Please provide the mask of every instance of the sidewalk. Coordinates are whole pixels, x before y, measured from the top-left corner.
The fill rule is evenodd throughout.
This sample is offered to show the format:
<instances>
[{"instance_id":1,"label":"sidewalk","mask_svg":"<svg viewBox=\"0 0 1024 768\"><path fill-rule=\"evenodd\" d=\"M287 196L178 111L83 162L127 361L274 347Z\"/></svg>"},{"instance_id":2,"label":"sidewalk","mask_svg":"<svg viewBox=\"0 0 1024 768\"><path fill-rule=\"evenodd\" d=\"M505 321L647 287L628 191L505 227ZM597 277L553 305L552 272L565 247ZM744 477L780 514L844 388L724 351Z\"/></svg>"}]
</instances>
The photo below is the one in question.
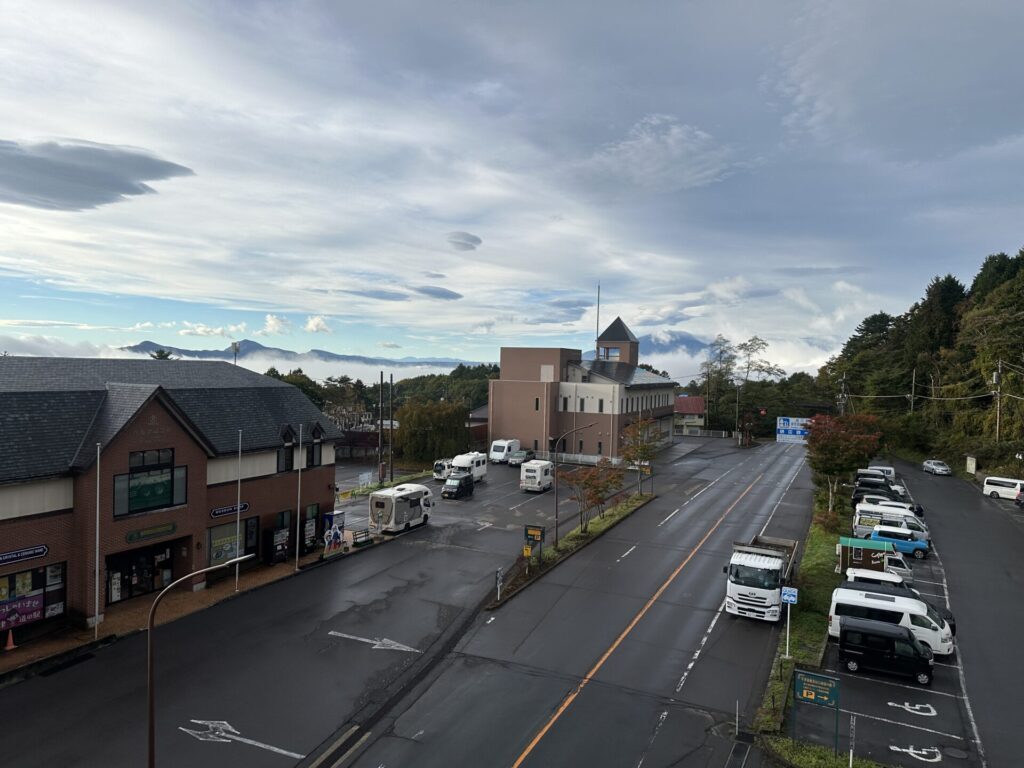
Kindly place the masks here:
<instances>
[{"instance_id":1,"label":"sidewalk","mask_svg":"<svg viewBox=\"0 0 1024 768\"><path fill-rule=\"evenodd\" d=\"M235 580L233 574L222 578L198 592L192 592L186 583L181 585L166 596L161 603L156 616L156 625L162 625L204 609L242 593L297 574L292 560L271 566L261 565L242 571L239 578L239 592L235 593ZM70 626L36 639L27 641L12 651L0 651L0 687L38 672L34 665L46 666L46 662L59 663L62 657L94 644L94 629ZM98 642L102 645L146 629L150 609L158 592L106 606L104 621L99 625ZM305 569L320 562L320 549L299 559L300 569ZM355 549L344 555L333 557L331 561L340 560L361 550ZM0 648L6 638L0 639Z\"/></svg>"}]
</instances>

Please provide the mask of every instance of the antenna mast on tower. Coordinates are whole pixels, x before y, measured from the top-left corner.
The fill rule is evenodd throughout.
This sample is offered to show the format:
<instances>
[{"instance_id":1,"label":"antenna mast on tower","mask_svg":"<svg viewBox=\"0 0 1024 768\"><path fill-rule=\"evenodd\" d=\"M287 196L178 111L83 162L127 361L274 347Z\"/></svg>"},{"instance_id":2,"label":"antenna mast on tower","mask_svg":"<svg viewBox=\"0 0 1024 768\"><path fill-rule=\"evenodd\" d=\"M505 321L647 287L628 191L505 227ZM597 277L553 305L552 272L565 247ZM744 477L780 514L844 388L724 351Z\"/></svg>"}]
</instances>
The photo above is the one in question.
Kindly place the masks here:
<instances>
[{"instance_id":1,"label":"antenna mast on tower","mask_svg":"<svg viewBox=\"0 0 1024 768\"><path fill-rule=\"evenodd\" d=\"M595 337L595 360L599 359L600 356L599 351L599 344L598 342L600 334L600 282L598 282L597 291L597 313Z\"/></svg>"}]
</instances>

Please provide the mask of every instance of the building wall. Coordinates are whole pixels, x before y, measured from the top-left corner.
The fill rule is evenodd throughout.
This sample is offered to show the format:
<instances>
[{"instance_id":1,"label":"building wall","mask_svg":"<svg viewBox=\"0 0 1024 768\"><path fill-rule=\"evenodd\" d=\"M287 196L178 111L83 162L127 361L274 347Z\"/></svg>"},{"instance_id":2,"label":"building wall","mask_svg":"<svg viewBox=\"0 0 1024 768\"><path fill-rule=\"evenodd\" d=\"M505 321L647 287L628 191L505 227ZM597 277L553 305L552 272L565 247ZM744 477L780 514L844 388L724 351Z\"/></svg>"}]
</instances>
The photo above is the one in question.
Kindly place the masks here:
<instances>
[{"instance_id":1,"label":"building wall","mask_svg":"<svg viewBox=\"0 0 1024 768\"><path fill-rule=\"evenodd\" d=\"M241 475L243 479L258 477L275 474L277 470L277 451L265 451L257 453L242 454L241 461ZM235 482L238 478L238 456L210 458L207 463L207 481L210 485L228 482Z\"/></svg>"},{"instance_id":2,"label":"building wall","mask_svg":"<svg viewBox=\"0 0 1024 768\"><path fill-rule=\"evenodd\" d=\"M500 381L530 381L534 382L551 381L559 381L565 378L565 371L570 361L582 359L581 350L562 348L526 348L502 347L500 355Z\"/></svg>"},{"instance_id":3,"label":"building wall","mask_svg":"<svg viewBox=\"0 0 1024 768\"><path fill-rule=\"evenodd\" d=\"M535 440L539 450L546 450L547 439L552 435L552 420L554 411L557 382L491 380L489 384L489 395L488 444L497 439L518 439L524 448L532 448Z\"/></svg>"},{"instance_id":4,"label":"building wall","mask_svg":"<svg viewBox=\"0 0 1024 768\"><path fill-rule=\"evenodd\" d=\"M71 478L56 478L5 486L0 486L0 521L8 519L54 511L69 510L74 506L74 490Z\"/></svg>"}]
</instances>

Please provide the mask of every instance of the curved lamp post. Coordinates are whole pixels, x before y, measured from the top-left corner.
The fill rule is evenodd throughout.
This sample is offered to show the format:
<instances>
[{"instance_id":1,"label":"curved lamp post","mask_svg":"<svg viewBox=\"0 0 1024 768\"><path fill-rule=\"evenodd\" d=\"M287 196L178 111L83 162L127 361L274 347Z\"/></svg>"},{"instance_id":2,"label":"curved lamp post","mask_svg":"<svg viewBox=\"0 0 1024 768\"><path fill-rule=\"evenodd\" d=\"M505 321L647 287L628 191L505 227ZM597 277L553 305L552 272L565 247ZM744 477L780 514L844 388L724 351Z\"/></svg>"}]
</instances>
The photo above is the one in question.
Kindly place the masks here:
<instances>
[{"instance_id":1,"label":"curved lamp post","mask_svg":"<svg viewBox=\"0 0 1024 768\"><path fill-rule=\"evenodd\" d=\"M557 438L555 442L555 452L556 456L554 478L555 523L555 538L554 545L556 549L559 541L559 516L558 493L558 482L557 449L562 440L573 433L587 429L596 425L596 421L590 424L569 430Z\"/></svg>"},{"instance_id":2,"label":"curved lamp post","mask_svg":"<svg viewBox=\"0 0 1024 768\"><path fill-rule=\"evenodd\" d=\"M256 554L251 554L234 558L223 563L194 571L176 580L161 591L155 599L149 613L147 628L147 683L148 705L148 768L155 768L155 701L153 635L155 615L158 605L162 599L170 590L194 576L208 572L225 568L230 566L253 558Z\"/></svg>"}]
</instances>

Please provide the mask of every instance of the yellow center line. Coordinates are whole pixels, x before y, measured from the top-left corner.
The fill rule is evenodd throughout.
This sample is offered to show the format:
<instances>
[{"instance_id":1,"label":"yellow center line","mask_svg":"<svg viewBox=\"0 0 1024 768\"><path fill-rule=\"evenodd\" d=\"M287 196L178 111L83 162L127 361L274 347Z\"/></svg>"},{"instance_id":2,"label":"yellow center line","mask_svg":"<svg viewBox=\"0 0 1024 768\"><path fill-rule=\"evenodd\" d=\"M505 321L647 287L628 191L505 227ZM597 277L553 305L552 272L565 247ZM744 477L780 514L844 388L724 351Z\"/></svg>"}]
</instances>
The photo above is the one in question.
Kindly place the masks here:
<instances>
[{"instance_id":1,"label":"yellow center line","mask_svg":"<svg viewBox=\"0 0 1024 768\"><path fill-rule=\"evenodd\" d=\"M747 487L725 511L697 544L660 587L648 600L642 608L582 679L574 690L568 694L557 709L524 749L511 768L519 768L547 733L571 705L612 654L646 614L650 608L669 586L720 525L726 517L762 477L763 473L750 483Z\"/></svg>"}]
</instances>

